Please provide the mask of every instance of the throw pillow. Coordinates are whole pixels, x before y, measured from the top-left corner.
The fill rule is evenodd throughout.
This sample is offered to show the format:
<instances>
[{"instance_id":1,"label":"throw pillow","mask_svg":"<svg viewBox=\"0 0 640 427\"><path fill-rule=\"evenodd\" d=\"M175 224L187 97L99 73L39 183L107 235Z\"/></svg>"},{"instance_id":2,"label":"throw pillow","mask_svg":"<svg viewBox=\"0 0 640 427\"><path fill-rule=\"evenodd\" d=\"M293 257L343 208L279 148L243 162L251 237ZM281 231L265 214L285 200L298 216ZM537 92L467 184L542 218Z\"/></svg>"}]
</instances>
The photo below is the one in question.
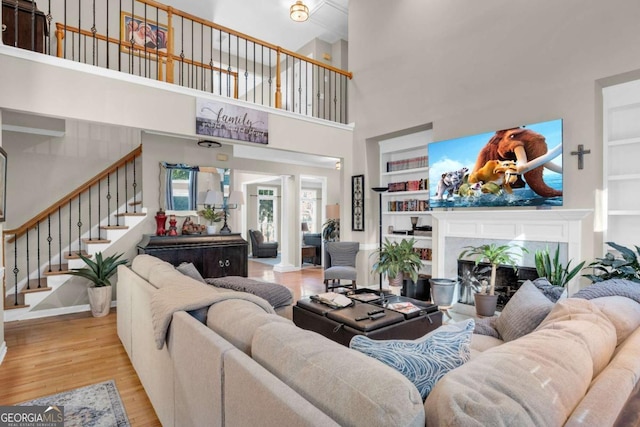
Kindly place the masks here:
<instances>
[{"instance_id":1,"label":"throw pillow","mask_svg":"<svg viewBox=\"0 0 640 427\"><path fill-rule=\"evenodd\" d=\"M564 287L556 286L551 284L546 277L534 279L533 283L549 300L555 303L559 300L563 293L565 289Z\"/></svg>"},{"instance_id":2,"label":"throw pillow","mask_svg":"<svg viewBox=\"0 0 640 427\"><path fill-rule=\"evenodd\" d=\"M505 342L514 340L533 331L544 319L549 313L554 305L531 281L526 281L516 292L505 306L501 314L496 321L495 327Z\"/></svg>"},{"instance_id":3,"label":"throw pillow","mask_svg":"<svg viewBox=\"0 0 640 427\"><path fill-rule=\"evenodd\" d=\"M188 263L184 262L177 267L176 268L179 272L203 283L206 283L204 279L196 268L192 263Z\"/></svg>"},{"instance_id":4,"label":"throw pillow","mask_svg":"<svg viewBox=\"0 0 640 427\"><path fill-rule=\"evenodd\" d=\"M378 360L400 372L416 386L424 401L438 380L449 371L462 365L470 359L470 345L471 337L474 327L474 319L469 319L462 322L442 326L428 334L416 340L374 340L362 335L355 335L350 342L350 347Z\"/></svg>"}]
</instances>

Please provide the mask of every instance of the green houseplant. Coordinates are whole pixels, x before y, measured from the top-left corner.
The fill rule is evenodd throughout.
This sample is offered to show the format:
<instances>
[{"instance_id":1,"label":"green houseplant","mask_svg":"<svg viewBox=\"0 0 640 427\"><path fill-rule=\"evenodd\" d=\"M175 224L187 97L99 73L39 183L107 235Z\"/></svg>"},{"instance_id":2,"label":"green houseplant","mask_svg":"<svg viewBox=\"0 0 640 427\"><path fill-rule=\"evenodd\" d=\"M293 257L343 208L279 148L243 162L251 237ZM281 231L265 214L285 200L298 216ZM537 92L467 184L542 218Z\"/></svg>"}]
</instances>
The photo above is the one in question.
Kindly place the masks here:
<instances>
[{"instance_id":1,"label":"green houseplant","mask_svg":"<svg viewBox=\"0 0 640 427\"><path fill-rule=\"evenodd\" d=\"M205 206L205 208L197 212L201 216L210 223L207 227L207 234L215 234L217 232L215 223L222 221L224 215L222 211L216 212L212 206Z\"/></svg>"},{"instance_id":2,"label":"green houseplant","mask_svg":"<svg viewBox=\"0 0 640 427\"><path fill-rule=\"evenodd\" d=\"M593 274L588 274L582 275L595 283L610 279L624 279L640 283L640 265L638 259L640 255L640 247L635 246L636 252L624 246L611 242L605 242L612 248L620 253L620 257L616 256L613 252L609 252L602 258L597 258L585 268L593 268Z\"/></svg>"},{"instance_id":3,"label":"green houseplant","mask_svg":"<svg viewBox=\"0 0 640 427\"><path fill-rule=\"evenodd\" d=\"M572 269L570 270L571 264L571 260L564 266L559 260L559 245L557 245L552 259L548 246L545 250L537 250L534 255L537 273L539 277L545 277L553 286L566 287L569 281L575 277L585 264L584 260Z\"/></svg>"},{"instance_id":4,"label":"green houseplant","mask_svg":"<svg viewBox=\"0 0 640 427\"><path fill-rule=\"evenodd\" d=\"M422 262L419 255L414 251L415 239L411 238L410 240L402 239L400 242L385 240L384 245L371 255L378 256L372 267L372 272L385 274L389 279L390 286L400 286L404 276L408 276L413 282L417 282L418 278L418 271L422 266Z\"/></svg>"},{"instance_id":5,"label":"green houseplant","mask_svg":"<svg viewBox=\"0 0 640 427\"><path fill-rule=\"evenodd\" d=\"M109 278L115 273L118 266L128 263L126 259L118 259L124 254L117 254L104 258L101 252L95 253L95 261L79 253L80 258L86 263L87 267L72 269L69 274L85 278L92 282L92 286L88 287L88 294L92 315L96 317L106 316L109 312L111 300L111 284Z\"/></svg>"},{"instance_id":6,"label":"green houseplant","mask_svg":"<svg viewBox=\"0 0 640 427\"><path fill-rule=\"evenodd\" d=\"M525 248L515 245L497 245L492 243L478 246L466 246L460 254L458 258L472 257L477 265L481 262L488 262L491 266L491 272L490 281L488 289L484 280L480 291L474 295L477 314L481 316L491 316L495 313L495 309L497 304L497 295L495 295L495 288L496 274L498 265L509 265L517 272L517 263L524 253L529 253Z\"/></svg>"}]
</instances>

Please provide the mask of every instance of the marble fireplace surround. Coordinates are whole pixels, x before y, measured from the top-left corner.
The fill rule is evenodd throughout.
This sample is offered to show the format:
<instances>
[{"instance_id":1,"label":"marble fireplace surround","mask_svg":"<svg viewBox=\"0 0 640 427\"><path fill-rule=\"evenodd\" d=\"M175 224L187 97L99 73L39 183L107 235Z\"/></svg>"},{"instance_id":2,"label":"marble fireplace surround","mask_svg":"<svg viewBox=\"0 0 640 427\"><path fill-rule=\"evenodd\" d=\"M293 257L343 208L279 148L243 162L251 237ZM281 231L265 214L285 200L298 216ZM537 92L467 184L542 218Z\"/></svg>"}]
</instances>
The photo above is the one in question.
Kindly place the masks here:
<instances>
[{"instance_id":1,"label":"marble fireplace surround","mask_svg":"<svg viewBox=\"0 0 640 427\"><path fill-rule=\"evenodd\" d=\"M550 249L555 250L554 243L560 243L563 250L562 258L572 260L572 266L586 259L584 255L593 253L593 211L585 209L567 209L535 210L495 210L473 211L467 210L445 211L433 211L433 258L432 277L457 278L457 257L460 251L461 241L466 245L477 245L487 243L503 244L507 242L514 242L530 250L529 260L522 265L533 265L533 252L539 247L548 244ZM569 295L580 289L580 278L576 277L569 284ZM472 239L471 243L466 241Z\"/></svg>"}]
</instances>

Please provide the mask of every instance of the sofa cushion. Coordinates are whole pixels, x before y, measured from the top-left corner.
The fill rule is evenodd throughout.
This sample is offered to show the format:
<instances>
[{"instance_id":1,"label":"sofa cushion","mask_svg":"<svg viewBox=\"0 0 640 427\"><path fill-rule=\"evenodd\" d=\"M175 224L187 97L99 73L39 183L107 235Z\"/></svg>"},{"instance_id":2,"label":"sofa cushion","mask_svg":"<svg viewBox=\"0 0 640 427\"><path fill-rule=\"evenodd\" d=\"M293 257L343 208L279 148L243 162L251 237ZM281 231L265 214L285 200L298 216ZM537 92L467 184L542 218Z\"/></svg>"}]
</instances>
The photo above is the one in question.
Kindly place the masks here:
<instances>
[{"instance_id":1,"label":"sofa cushion","mask_svg":"<svg viewBox=\"0 0 640 427\"><path fill-rule=\"evenodd\" d=\"M613 296L605 297L592 299L591 302L597 306L613 324L616 330L617 338L617 346L626 340L628 336L640 326L640 304L626 297Z\"/></svg>"},{"instance_id":2,"label":"sofa cushion","mask_svg":"<svg viewBox=\"0 0 640 427\"><path fill-rule=\"evenodd\" d=\"M184 275L178 271L169 263L156 265L149 274L149 278L148 280L150 284L157 288L163 288L163 287L179 285L186 282L200 283L189 277Z\"/></svg>"},{"instance_id":3,"label":"sofa cushion","mask_svg":"<svg viewBox=\"0 0 640 427\"><path fill-rule=\"evenodd\" d=\"M471 337L471 341L470 346L472 350L476 350L482 352L499 345L501 345L505 342L498 338L492 336L473 333Z\"/></svg>"},{"instance_id":4,"label":"sofa cushion","mask_svg":"<svg viewBox=\"0 0 640 427\"><path fill-rule=\"evenodd\" d=\"M514 340L533 331L551 311L553 304L531 281L525 281L505 306L501 314L496 320L495 327L499 333L502 339L506 342Z\"/></svg>"},{"instance_id":5,"label":"sofa cushion","mask_svg":"<svg viewBox=\"0 0 640 427\"><path fill-rule=\"evenodd\" d=\"M396 426L424 426L424 412L420 395L415 386L399 372L370 357L345 347L316 333L304 330L290 324L282 323L270 323L257 329L252 344L252 355L255 360L341 425Z\"/></svg>"},{"instance_id":6,"label":"sofa cushion","mask_svg":"<svg viewBox=\"0 0 640 427\"><path fill-rule=\"evenodd\" d=\"M211 306L208 310L206 323L208 327L224 338L246 354L251 355L251 343L255 332L258 327L271 322L278 322L291 323L291 321L275 314L266 313L264 310L252 302L243 300L230 300L220 302Z\"/></svg>"},{"instance_id":7,"label":"sofa cushion","mask_svg":"<svg viewBox=\"0 0 640 427\"><path fill-rule=\"evenodd\" d=\"M193 263L183 262L176 268L179 272L203 283L206 283L204 279Z\"/></svg>"},{"instance_id":8,"label":"sofa cushion","mask_svg":"<svg viewBox=\"0 0 640 427\"><path fill-rule=\"evenodd\" d=\"M132 262L131 269L144 279L148 281L150 273L153 269L160 265L166 265L170 266L172 265L156 257L150 255L144 254L140 254L135 257Z\"/></svg>"},{"instance_id":9,"label":"sofa cushion","mask_svg":"<svg viewBox=\"0 0 640 427\"><path fill-rule=\"evenodd\" d=\"M423 399L425 399L437 381L449 371L462 365L470 359L470 342L474 324L473 318L462 322L444 325L416 340L374 340L362 335L355 335L350 342L350 347L376 359L397 370L410 380L419 390Z\"/></svg>"},{"instance_id":10,"label":"sofa cushion","mask_svg":"<svg viewBox=\"0 0 640 427\"><path fill-rule=\"evenodd\" d=\"M610 356L616 342L613 327L593 304L583 305L581 301L570 298L557 303L549 315L536 330L520 338L487 350L462 366L448 373L436 385L425 402L427 425L530 426L562 426L588 390L597 364L594 359L604 358L594 351L599 346L606 347L602 351ZM566 312L571 312L574 320L563 319Z\"/></svg>"},{"instance_id":11,"label":"sofa cushion","mask_svg":"<svg viewBox=\"0 0 640 427\"><path fill-rule=\"evenodd\" d=\"M490 317L479 318L475 320L474 334L479 335L484 335L492 337L500 340L500 335L497 330L495 326L498 316L492 316Z\"/></svg>"},{"instance_id":12,"label":"sofa cushion","mask_svg":"<svg viewBox=\"0 0 640 427\"><path fill-rule=\"evenodd\" d=\"M551 301L555 303L561 298L563 294L566 289L563 287L552 285L546 277L536 278L532 283Z\"/></svg>"},{"instance_id":13,"label":"sofa cushion","mask_svg":"<svg viewBox=\"0 0 640 427\"><path fill-rule=\"evenodd\" d=\"M205 282L216 287L250 293L260 297L266 300L275 308L285 306L291 304L293 297L291 290L284 286L279 284L255 280L239 276L227 276L216 278L206 278Z\"/></svg>"}]
</instances>

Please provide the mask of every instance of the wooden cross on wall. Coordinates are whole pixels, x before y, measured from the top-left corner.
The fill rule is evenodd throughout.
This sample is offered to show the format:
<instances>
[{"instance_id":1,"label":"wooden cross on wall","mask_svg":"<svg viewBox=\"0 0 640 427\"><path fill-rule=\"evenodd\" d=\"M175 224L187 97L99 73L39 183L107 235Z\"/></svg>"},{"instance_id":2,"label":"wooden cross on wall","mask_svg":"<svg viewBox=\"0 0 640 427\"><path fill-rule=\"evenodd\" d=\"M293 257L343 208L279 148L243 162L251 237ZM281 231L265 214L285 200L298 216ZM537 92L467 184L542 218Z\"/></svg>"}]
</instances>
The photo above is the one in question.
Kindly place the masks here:
<instances>
[{"instance_id":1,"label":"wooden cross on wall","mask_svg":"<svg viewBox=\"0 0 640 427\"><path fill-rule=\"evenodd\" d=\"M591 150L584 150L584 146L583 144L579 144L578 146L578 150L576 151L571 151L570 154L573 155L577 155L578 157L578 169L580 170L584 168L584 155L586 154L590 154Z\"/></svg>"}]
</instances>

